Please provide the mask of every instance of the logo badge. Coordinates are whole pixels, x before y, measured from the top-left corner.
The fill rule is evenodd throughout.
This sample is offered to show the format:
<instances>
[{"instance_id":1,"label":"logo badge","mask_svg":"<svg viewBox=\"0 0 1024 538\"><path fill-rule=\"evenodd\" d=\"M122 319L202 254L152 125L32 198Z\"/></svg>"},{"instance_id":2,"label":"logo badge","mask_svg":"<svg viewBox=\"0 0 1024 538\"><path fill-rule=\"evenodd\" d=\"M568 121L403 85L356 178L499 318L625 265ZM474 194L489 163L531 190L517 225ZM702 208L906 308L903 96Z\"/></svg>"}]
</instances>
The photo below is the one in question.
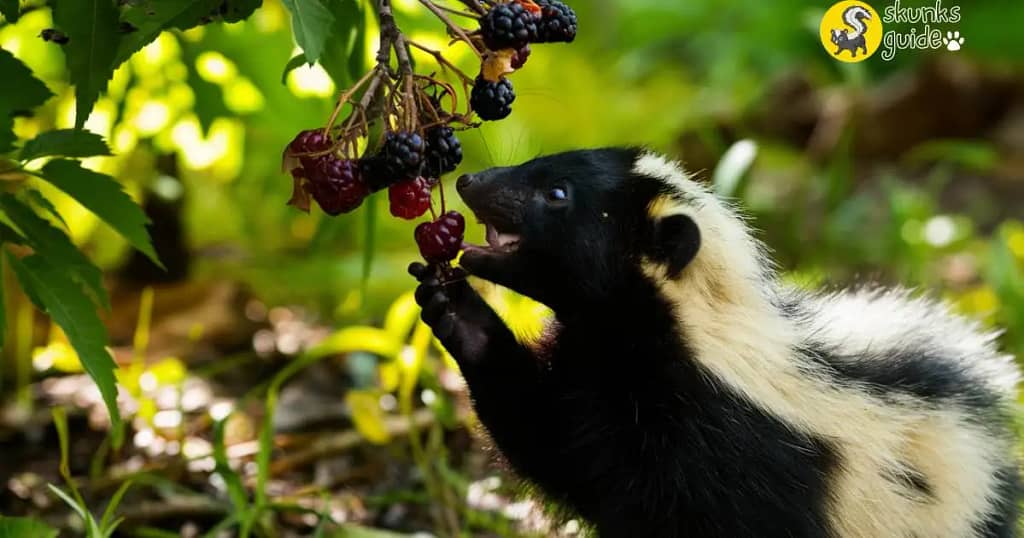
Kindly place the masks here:
<instances>
[{"instance_id":1,"label":"logo badge","mask_svg":"<svg viewBox=\"0 0 1024 538\"><path fill-rule=\"evenodd\" d=\"M883 34L882 19L874 9L866 3L856 0L844 0L835 4L827 10L821 21L819 29L819 37L824 48L835 59L845 62L860 62L872 56L878 49L881 43Z\"/></svg>"}]
</instances>

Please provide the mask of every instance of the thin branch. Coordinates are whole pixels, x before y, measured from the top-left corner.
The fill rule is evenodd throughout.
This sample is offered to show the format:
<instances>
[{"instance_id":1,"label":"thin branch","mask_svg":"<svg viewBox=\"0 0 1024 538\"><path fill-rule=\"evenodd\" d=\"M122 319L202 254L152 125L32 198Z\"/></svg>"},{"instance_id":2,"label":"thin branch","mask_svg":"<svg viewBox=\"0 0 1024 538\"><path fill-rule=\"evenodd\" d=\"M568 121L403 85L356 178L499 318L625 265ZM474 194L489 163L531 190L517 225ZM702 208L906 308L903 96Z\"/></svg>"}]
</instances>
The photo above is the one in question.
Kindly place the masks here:
<instances>
[{"instance_id":1,"label":"thin branch","mask_svg":"<svg viewBox=\"0 0 1024 538\"><path fill-rule=\"evenodd\" d=\"M476 47L463 28L457 25L441 10L430 0L420 0L420 3L442 20L450 30L469 46L476 56L482 58L482 54Z\"/></svg>"},{"instance_id":2,"label":"thin branch","mask_svg":"<svg viewBox=\"0 0 1024 538\"><path fill-rule=\"evenodd\" d=\"M442 67L446 67L455 73L466 82L472 83L474 79L468 75L445 58L443 56L441 52L427 47L412 40L408 40L408 44L434 57L434 58Z\"/></svg>"}]
</instances>

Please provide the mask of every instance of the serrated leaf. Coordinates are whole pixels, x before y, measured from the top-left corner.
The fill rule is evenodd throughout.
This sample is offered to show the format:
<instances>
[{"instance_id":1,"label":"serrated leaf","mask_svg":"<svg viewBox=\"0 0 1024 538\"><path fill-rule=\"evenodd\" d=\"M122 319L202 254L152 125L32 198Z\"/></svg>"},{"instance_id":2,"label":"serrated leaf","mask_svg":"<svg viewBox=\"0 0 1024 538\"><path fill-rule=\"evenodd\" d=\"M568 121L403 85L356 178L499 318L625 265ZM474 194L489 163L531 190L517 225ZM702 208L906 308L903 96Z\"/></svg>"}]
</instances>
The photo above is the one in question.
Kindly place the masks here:
<instances>
[{"instance_id":1,"label":"serrated leaf","mask_svg":"<svg viewBox=\"0 0 1024 538\"><path fill-rule=\"evenodd\" d=\"M63 47L71 83L75 86L76 100L75 128L81 128L89 116L100 93L105 90L113 72L121 35L119 27L119 14L111 0L53 0L53 21L69 38L68 44Z\"/></svg>"},{"instance_id":2,"label":"serrated leaf","mask_svg":"<svg viewBox=\"0 0 1024 538\"><path fill-rule=\"evenodd\" d=\"M12 195L0 193L0 207L11 222L20 230L21 234L36 253L67 270L78 282L87 286L97 302L104 307L109 309L109 299L103 284L101 271L78 250L67 235L37 214Z\"/></svg>"},{"instance_id":3,"label":"serrated leaf","mask_svg":"<svg viewBox=\"0 0 1024 538\"><path fill-rule=\"evenodd\" d=\"M106 347L108 339L107 332L93 305L80 286L70 279L66 269L53 264L38 254L20 260L9 254L7 258L22 287L40 310L46 312L63 331L71 345L78 354L84 368L100 390L115 430L120 429L120 417L117 405L117 389L114 372L117 367Z\"/></svg>"},{"instance_id":4,"label":"serrated leaf","mask_svg":"<svg viewBox=\"0 0 1024 538\"><path fill-rule=\"evenodd\" d=\"M332 30L334 22L334 15L318 0L282 0L286 7L292 13L292 27L296 42L303 51L307 61L311 64L319 59L324 49L325 43Z\"/></svg>"},{"instance_id":5,"label":"serrated leaf","mask_svg":"<svg viewBox=\"0 0 1024 538\"><path fill-rule=\"evenodd\" d=\"M17 21L20 15L19 0L0 0L0 13L8 22L13 23Z\"/></svg>"},{"instance_id":6,"label":"serrated leaf","mask_svg":"<svg viewBox=\"0 0 1024 538\"><path fill-rule=\"evenodd\" d=\"M121 20L132 25L136 30L121 37L114 64L115 67L127 60L130 56L157 38L162 31L174 27L185 29L193 27L204 17L217 7L219 0L160 0L128 3L121 16Z\"/></svg>"},{"instance_id":7,"label":"serrated leaf","mask_svg":"<svg viewBox=\"0 0 1024 538\"><path fill-rule=\"evenodd\" d=\"M0 516L0 538L56 538L58 535L58 531L37 520L29 518Z\"/></svg>"},{"instance_id":8,"label":"serrated leaf","mask_svg":"<svg viewBox=\"0 0 1024 538\"><path fill-rule=\"evenodd\" d=\"M27 112L41 105L53 95L44 83L34 77L28 67L4 49L0 49L0 71L3 75L3 82L0 86L0 115L9 116L11 112Z\"/></svg>"},{"instance_id":9,"label":"serrated leaf","mask_svg":"<svg viewBox=\"0 0 1024 538\"><path fill-rule=\"evenodd\" d=\"M48 213L63 224L66 229L68 227L67 223L57 210L50 200L43 196L42 193L37 190L29 188L23 189L22 190L23 195L32 203Z\"/></svg>"},{"instance_id":10,"label":"serrated leaf","mask_svg":"<svg viewBox=\"0 0 1024 538\"><path fill-rule=\"evenodd\" d=\"M159 266L163 267L154 250L146 226L149 221L139 205L134 202L122 189L120 184L111 177L82 167L79 162L65 159L48 162L39 173L41 177L69 195L107 223L125 238L135 248L144 254Z\"/></svg>"},{"instance_id":11,"label":"serrated leaf","mask_svg":"<svg viewBox=\"0 0 1024 538\"><path fill-rule=\"evenodd\" d=\"M288 61L281 75L281 83L282 85L286 84L288 74L295 69L300 67L307 62L304 53L299 53Z\"/></svg>"},{"instance_id":12,"label":"serrated leaf","mask_svg":"<svg viewBox=\"0 0 1024 538\"><path fill-rule=\"evenodd\" d=\"M104 156L111 155L110 149L100 135L88 131L76 129L63 129L44 132L33 139L25 143L19 156L20 160L26 161L45 156L58 156L77 157Z\"/></svg>"}]
</instances>

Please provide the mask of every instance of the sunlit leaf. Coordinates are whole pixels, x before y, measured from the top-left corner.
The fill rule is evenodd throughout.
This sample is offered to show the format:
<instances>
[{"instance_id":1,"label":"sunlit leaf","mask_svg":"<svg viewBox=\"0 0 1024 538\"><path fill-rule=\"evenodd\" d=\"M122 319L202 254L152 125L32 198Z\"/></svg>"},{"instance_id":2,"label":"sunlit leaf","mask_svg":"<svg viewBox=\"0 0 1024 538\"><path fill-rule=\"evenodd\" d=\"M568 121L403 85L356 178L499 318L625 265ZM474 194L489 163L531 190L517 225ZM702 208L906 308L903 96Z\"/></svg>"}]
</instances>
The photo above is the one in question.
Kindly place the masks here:
<instances>
[{"instance_id":1,"label":"sunlit leaf","mask_svg":"<svg viewBox=\"0 0 1024 538\"><path fill-rule=\"evenodd\" d=\"M411 291L401 295L391 305L386 314L384 324L384 328L391 336L397 340L404 340L408 335L418 318L420 311L420 307L416 304L414 295Z\"/></svg>"},{"instance_id":2,"label":"sunlit leaf","mask_svg":"<svg viewBox=\"0 0 1024 538\"><path fill-rule=\"evenodd\" d=\"M376 444L384 444L390 441L391 436L386 426L384 413L380 406L380 395L375 391L351 390L346 393L345 400L350 412L354 424L357 430L369 441Z\"/></svg>"},{"instance_id":3,"label":"sunlit leaf","mask_svg":"<svg viewBox=\"0 0 1024 538\"><path fill-rule=\"evenodd\" d=\"M122 14L122 20L136 29L123 36L119 44L114 66L120 65L133 54L157 38L161 31L173 27L186 29L196 25L202 17L207 16L219 5L219 0L163 0L156 2L127 2Z\"/></svg>"},{"instance_id":4,"label":"sunlit leaf","mask_svg":"<svg viewBox=\"0 0 1024 538\"><path fill-rule=\"evenodd\" d=\"M29 188L21 189L21 194L30 202L48 213L67 228L67 223L61 214L57 210L53 203L37 190Z\"/></svg>"},{"instance_id":5,"label":"sunlit leaf","mask_svg":"<svg viewBox=\"0 0 1024 538\"><path fill-rule=\"evenodd\" d=\"M19 0L0 0L0 13L8 22L12 23L17 22L20 14L19 4Z\"/></svg>"},{"instance_id":6,"label":"sunlit leaf","mask_svg":"<svg viewBox=\"0 0 1024 538\"><path fill-rule=\"evenodd\" d=\"M304 53L299 53L290 59L285 66L281 76L281 84L283 85L287 83L287 78L289 73L307 63L307 61Z\"/></svg>"},{"instance_id":7,"label":"sunlit leaf","mask_svg":"<svg viewBox=\"0 0 1024 538\"><path fill-rule=\"evenodd\" d=\"M58 535L58 531L35 519L25 518L0 516L0 538L56 538Z\"/></svg>"},{"instance_id":8,"label":"sunlit leaf","mask_svg":"<svg viewBox=\"0 0 1024 538\"><path fill-rule=\"evenodd\" d=\"M356 326L344 328L332 334L307 352L311 356L322 356L347 353L357 351L363 351L372 353L388 358L393 357L401 351L403 342L386 331L373 327Z\"/></svg>"},{"instance_id":9,"label":"sunlit leaf","mask_svg":"<svg viewBox=\"0 0 1024 538\"><path fill-rule=\"evenodd\" d=\"M110 0L53 0L52 5L54 23L70 38L68 44L63 47L71 83L75 86L76 100L76 111L75 126L80 129L87 120L100 93L105 90L113 72L121 34L119 27L119 13Z\"/></svg>"},{"instance_id":10,"label":"sunlit leaf","mask_svg":"<svg viewBox=\"0 0 1024 538\"><path fill-rule=\"evenodd\" d=\"M41 105L53 95L44 83L34 77L28 67L6 50L0 48L0 71L3 75L3 82L0 86L0 112L5 116L12 112L27 112Z\"/></svg>"},{"instance_id":11,"label":"sunlit leaf","mask_svg":"<svg viewBox=\"0 0 1024 538\"><path fill-rule=\"evenodd\" d=\"M63 129L43 132L33 139L26 142L21 151L19 158L24 161L46 156L86 157L111 155L110 151L102 137L92 132L75 129Z\"/></svg>"},{"instance_id":12,"label":"sunlit leaf","mask_svg":"<svg viewBox=\"0 0 1024 538\"><path fill-rule=\"evenodd\" d=\"M82 167L79 162L68 160L55 160L46 164L41 171L40 176L72 197L107 223L125 238L130 244L148 257L156 264L162 266L153 248L147 227L148 219L140 207L121 189L121 185L111 177Z\"/></svg>"},{"instance_id":13,"label":"sunlit leaf","mask_svg":"<svg viewBox=\"0 0 1024 538\"><path fill-rule=\"evenodd\" d=\"M105 308L109 308L109 299L103 283L101 271L78 250L66 234L38 215L11 194L0 194L0 207L13 224L19 228L29 245L41 256L48 260L53 264L61 267L77 281L87 286L96 301Z\"/></svg>"},{"instance_id":14,"label":"sunlit leaf","mask_svg":"<svg viewBox=\"0 0 1024 538\"><path fill-rule=\"evenodd\" d=\"M318 0L283 0L284 5L292 13L292 26L295 39L299 46L303 50L306 60L311 64L319 59L324 49L325 43L330 34L335 20L333 14Z\"/></svg>"},{"instance_id":15,"label":"sunlit leaf","mask_svg":"<svg viewBox=\"0 0 1024 538\"><path fill-rule=\"evenodd\" d=\"M117 388L114 373L116 365L106 347L108 339L106 330L89 299L78 285L68 278L65 271L53 265L39 255L33 255L21 260L9 253L8 260L23 289L37 307L48 314L62 329L81 360L83 367L99 388L115 428L120 428L120 418L117 405Z\"/></svg>"}]
</instances>

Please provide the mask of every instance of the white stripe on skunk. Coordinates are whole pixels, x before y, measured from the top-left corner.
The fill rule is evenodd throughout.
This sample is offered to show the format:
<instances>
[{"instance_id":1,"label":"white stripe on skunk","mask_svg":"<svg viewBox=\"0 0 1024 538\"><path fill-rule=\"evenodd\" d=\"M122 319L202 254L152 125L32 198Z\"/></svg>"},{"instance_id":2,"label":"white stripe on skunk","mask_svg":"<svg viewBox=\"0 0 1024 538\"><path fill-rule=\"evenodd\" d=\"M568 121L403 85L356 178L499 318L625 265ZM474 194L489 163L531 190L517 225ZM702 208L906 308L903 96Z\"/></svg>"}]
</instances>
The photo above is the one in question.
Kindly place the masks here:
<instances>
[{"instance_id":1,"label":"white stripe on skunk","mask_svg":"<svg viewBox=\"0 0 1024 538\"><path fill-rule=\"evenodd\" d=\"M1019 374L1010 357L999 354L994 345L995 334L983 332L975 323L954 315L938 303L911 298L907 292L874 290L818 295L783 289L763 249L736 212L686 175L679 166L649 152L636 161L635 173L663 180L674 195L659 196L648 208L653 219L684 213L696 222L703 238L696 259L675 279L668 279L666 267L648 259L643 269L666 297L686 313L677 317L699 363L720 382L796 430L820 436L834 444L840 460L837 476L829 477L828 517L837 533L844 537L977 537L987 515L998 511L1000 472L1016 471L1015 441L1002 426L989 428L977 409L952 397L938 402L903 391L880 392L855 379L840 384L827 362L808 360L799 351L812 344L834 350L839 359L854 368L884 370L889 357L915 351L934 361L955 361L957 367L999 396L995 412L1012 412ZM892 478L892 470L907 467L927 482L927 500L913 497ZM793 304L802 314L786 316L779 304Z\"/></svg>"}]
</instances>

